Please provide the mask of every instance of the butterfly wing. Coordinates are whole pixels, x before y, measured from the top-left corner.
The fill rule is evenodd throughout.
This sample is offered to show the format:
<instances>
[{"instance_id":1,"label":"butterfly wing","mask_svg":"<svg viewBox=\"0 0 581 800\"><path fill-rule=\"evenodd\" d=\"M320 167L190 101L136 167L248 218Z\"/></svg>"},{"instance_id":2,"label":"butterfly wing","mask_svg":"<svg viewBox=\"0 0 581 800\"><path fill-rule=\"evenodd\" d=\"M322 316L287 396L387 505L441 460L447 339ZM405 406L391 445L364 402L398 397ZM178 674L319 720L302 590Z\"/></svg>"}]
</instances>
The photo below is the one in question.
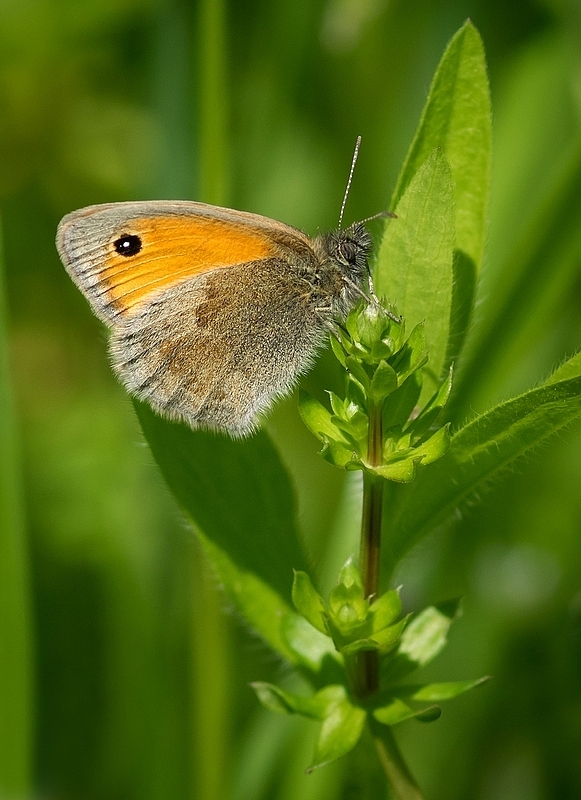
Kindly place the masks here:
<instances>
[{"instance_id":1,"label":"butterfly wing","mask_svg":"<svg viewBox=\"0 0 581 800\"><path fill-rule=\"evenodd\" d=\"M256 425L256 416L270 405L274 397L287 391L301 371L308 366L325 330L304 274L316 269L316 258L307 235L290 227L257 215L189 202L115 204L91 207L66 216L59 227L57 246L67 270L84 293L96 314L113 328L110 347L114 369L130 393L148 401L159 413L192 425L226 430L235 435L245 434ZM117 248L125 240L135 252L126 256Z\"/></svg>"},{"instance_id":2,"label":"butterfly wing","mask_svg":"<svg viewBox=\"0 0 581 800\"><path fill-rule=\"evenodd\" d=\"M68 272L87 298L97 316L109 324L134 312L157 292L206 272L276 256L286 258L290 252L308 259L312 254L309 238L299 230L258 215L187 201L116 203L88 207L67 215L60 223L57 235L57 249ZM124 237L139 240L139 252L124 254L115 247Z\"/></svg>"}]
</instances>

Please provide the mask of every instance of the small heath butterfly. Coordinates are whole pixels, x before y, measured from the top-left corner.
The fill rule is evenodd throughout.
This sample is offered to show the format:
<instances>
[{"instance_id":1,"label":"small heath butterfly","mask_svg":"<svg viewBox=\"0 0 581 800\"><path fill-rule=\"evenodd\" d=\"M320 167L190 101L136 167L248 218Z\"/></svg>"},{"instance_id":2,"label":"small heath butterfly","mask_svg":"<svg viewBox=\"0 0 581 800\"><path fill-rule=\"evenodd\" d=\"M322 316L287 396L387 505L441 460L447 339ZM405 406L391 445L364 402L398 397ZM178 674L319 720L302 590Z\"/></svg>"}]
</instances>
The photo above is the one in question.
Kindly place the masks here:
<instances>
[{"instance_id":1,"label":"small heath butterfly","mask_svg":"<svg viewBox=\"0 0 581 800\"><path fill-rule=\"evenodd\" d=\"M312 238L292 227L259 215L190 201L147 201L115 203L91 206L66 215L58 226L57 249L68 273L86 297L95 314L111 329L109 348L113 369L130 394L149 403L160 415L192 426L223 431L237 437L253 432L258 418L278 396L285 394L312 363L335 319L344 319L361 295L369 274L370 236L362 223ZM358 140L341 212L342 216L359 145Z\"/></svg>"}]
</instances>

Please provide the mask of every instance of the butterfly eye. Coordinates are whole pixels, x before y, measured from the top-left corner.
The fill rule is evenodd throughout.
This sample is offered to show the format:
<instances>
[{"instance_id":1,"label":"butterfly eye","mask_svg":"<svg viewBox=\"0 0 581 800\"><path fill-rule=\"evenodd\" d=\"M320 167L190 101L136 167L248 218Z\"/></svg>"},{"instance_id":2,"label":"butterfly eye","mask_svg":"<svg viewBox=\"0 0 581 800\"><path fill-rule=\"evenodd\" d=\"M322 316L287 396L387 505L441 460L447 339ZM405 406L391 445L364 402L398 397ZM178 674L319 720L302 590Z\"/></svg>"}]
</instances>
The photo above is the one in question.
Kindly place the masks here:
<instances>
[{"instance_id":1,"label":"butterfly eye","mask_svg":"<svg viewBox=\"0 0 581 800\"><path fill-rule=\"evenodd\" d=\"M142 241L139 236L127 234L122 236L114 242L114 246L117 253L124 256L131 256L139 253L142 247Z\"/></svg>"},{"instance_id":2,"label":"butterfly eye","mask_svg":"<svg viewBox=\"0 0 581 800\"><path fill-rule=\"evenodd\" d=\"M339 253L342 258L346 263L351 264L356 263L358 249L356 244L350 240L342 241L339 247Z\"/></svg>"}]
</instances>

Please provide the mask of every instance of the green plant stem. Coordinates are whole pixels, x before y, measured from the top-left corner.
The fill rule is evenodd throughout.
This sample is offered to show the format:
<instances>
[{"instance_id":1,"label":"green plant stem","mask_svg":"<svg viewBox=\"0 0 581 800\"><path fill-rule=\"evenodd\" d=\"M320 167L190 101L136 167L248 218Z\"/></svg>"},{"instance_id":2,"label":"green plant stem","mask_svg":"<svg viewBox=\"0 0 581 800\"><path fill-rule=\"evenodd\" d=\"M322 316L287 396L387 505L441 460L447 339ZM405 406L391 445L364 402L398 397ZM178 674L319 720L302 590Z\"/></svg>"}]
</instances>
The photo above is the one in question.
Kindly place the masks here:
<instances>
[{"instance_id":1,"label":"green plant stem","mask_svg":"<svg viewBox=\"0 0 581 800\"><path fill-rule=\"evenodd\" d=\"M390 727L377 723L372 719L370 723L371 731L380 762L396 795L399 800L424 800L424 796L413 778L400 752Z\"/></svg>"},{"instance_id":2,"label":"green plant stem","mask_svg":"<svg viewBox=\"0 0 581 800\"><path fill-rule=\"evenodd\" d=\"M360 569L366 598L373 598L379 594L379 586L384 479L369 472L364 472L362 519L360 553ZM371 716L370 721L371 730L380 762L388 780L399 800L423 800L423 797L398 748L390 727L376 723ZM379 659L377 651L364 651L357 655L355 663L355 690L359 697L364 698L375 694L379 689ZM369 421L367 461L372 466L379 466L383 460L383 442L382 419L383 403L369 403Z\"/></svg>"},{"instance_id":3,"label":"green plant stem","mask_svg":"<svg viewBox=\"0 0 581 800\"><path fill-rule=\"evenodd\" d=\"M379 586L380 553L381 537L382 509L384 479L364 472L363 491L363 499L360 562L360 567L364 589L366 597L372 597L378 594Z\"/></svg>"},{"instance_id":4,"label":"green plant stem","mask_svg":"<svg viewBox=\"0 0 581 800\"><path fill-rule=\"evenodd\" d=\"M380 554L384 479L365 471L364 475L362 520L360 550L360 567L365 595L369 598L377 595L379 590ZM364 651L358 655L356 663L357 682L357 693L364 697L371 695L379 690L379 670L378 653L374 651ZM368 455L367 459L370 465L375 466L381 464L383 456L382 415L382 404L370 403L369 412Z\"/></svg>"}]
</instances>

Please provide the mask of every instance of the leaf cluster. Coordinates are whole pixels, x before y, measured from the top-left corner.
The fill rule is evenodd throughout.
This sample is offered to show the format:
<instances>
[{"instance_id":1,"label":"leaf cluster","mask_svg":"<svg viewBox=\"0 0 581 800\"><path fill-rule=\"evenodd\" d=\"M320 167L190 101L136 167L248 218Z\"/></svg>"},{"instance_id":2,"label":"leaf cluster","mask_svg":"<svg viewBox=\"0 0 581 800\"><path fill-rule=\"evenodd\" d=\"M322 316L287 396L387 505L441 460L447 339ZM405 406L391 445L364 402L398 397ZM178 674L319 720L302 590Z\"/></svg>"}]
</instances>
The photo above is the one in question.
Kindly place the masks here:
<instances>
[{"instance_id":1,"label":"leaf cluster","mask_svg":"<svg viewBox=\"0 0 581 800\"><path fill-rule=\"evenodd\" d=\"M341 398L333 392L329 392L331 411L303 390L299 398L299 409L304 422L323 444L321 454L328 462L348 470L362 469L393 481L408 482L414 479L419 464L427 465L441 457L449 446L448 426L434 431L433 426L440 414L450 393L452 373L451 369L448 379L431 397L422 409L418 408L423 382L422 370L428 360L423 322L418 324L406 340L404 333L404 324L377 302L372 302L351 311L344 326L337 325L337 337L331 340L334 353L346 371L345 396ZM381 416L382 443L380 463L368 456L370 416L375 409Z\"/></svg>"},{"instance_id":2,"label":"leaf cluster","mask_svg":"<svg viewBox=\"0 0 581 800\"><path fill-rule=\"evenodd\" d=\"M325 684L309 697L263 682L252 683L260 702L267 708L278 713L297 714L322 722L311 770L348 753L358 742L368 716L380 724L390 726L412 718L427 722L438 719L441 712L438 703L455 697L485 682L487 677L471 681L418 684L405 682L408 676L432 661L445 646L450 626L460 607L457 601L427 608L410 621L410 615L403 616L399 590L389 590L376 599L366 598L358 569L349 561L340 572L338 584L331 591L327 602L320 596L306 572L296 571L293 586L293 600L300 617L292 614L283 627L289 649L295 653L307 678L316 686ZM380 691L371 697L362 697L358 691L354 657L363 651L376 651L380 657L381 673Z\"/></svg>"}]
</instances>

